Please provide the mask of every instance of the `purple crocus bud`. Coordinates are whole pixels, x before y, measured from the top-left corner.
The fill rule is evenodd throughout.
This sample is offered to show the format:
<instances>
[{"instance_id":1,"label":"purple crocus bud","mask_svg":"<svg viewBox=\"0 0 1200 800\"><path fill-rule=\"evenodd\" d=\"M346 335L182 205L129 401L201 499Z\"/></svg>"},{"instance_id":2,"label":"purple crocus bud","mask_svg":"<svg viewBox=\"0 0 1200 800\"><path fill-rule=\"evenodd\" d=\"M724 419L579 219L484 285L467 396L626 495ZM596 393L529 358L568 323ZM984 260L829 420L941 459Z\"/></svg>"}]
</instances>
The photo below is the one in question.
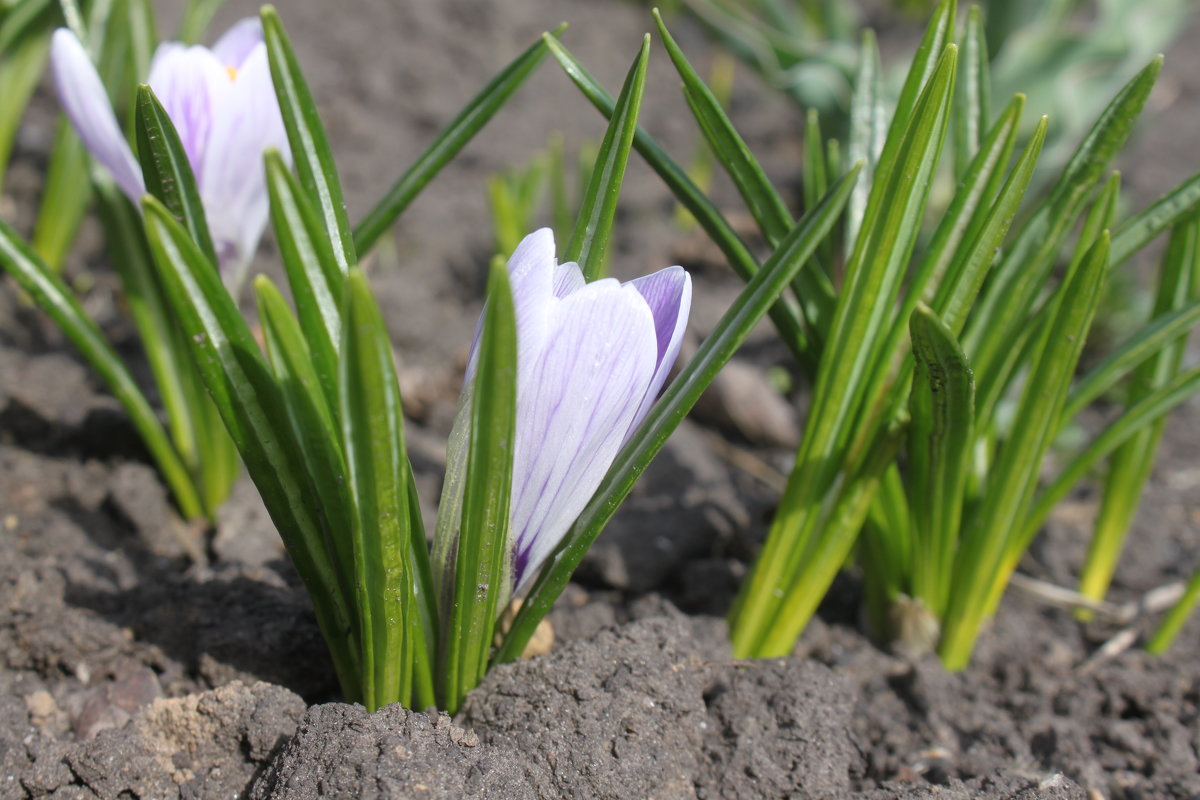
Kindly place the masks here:
<instances>
[{"instance_id":1,"label":"purple crocus bud","mask_svg":"<svg viewBox=\"0 0 1200 800\"><path fill-rule=\"evenodd\" d=\"M678 265L626 283L607 278L586 284L577 263L556 263L553 233L544 228L524 238L508 263L517 324L517 402L510 532L511 582L503 596L520 591L569 529L595 491L622 446L645 417L666 380L679 351L692 300L690 276ZM474 346L448 450L447 474L439 515L434 557L440 579L449 579L460 518L470 419L470 396L476 356Z\"/></svg>"},{"instance_id":2,"label":"purple crocus bud","mask_svg":"<svg viewBox=\"0 0 1200 800\"><path fill-rule=\"evenodd\" d=\"M262 156L264 149L275 148L289 158L287 139L271 79L261 24L255 17L237 22L211 49L168 41L159 46L154 56L148 81L176 128L194 174L224 279L236 288L255 251L270 213ZM116 183L136 205L145 189L140 167L123 134L94 65L77 37L67 29L59 29L53 34L51 60L55 83L64 111L92 156L111 172Z\"/></svg>"}]
</instances>

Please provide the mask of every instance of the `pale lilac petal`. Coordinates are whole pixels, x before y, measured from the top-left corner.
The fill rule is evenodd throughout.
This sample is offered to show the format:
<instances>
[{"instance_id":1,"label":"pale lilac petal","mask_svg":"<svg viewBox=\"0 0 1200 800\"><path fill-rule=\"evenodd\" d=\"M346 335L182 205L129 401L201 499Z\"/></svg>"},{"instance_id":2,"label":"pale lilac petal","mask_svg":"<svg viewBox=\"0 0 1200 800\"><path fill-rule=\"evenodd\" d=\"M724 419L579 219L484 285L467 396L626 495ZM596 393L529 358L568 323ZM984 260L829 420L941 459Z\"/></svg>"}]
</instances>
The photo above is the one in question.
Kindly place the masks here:
<instances>
[{"instance_id":1,"label":"pale lilac petal","mask_svg":"<svg viewBox=\"0 0 1200 800\"><path fill-rule=\"evenodd\" d=\"M657 362L653 317L639 293L610 279L588 285L561 300L552 300L545 347L541 352L518 362L518 399L511 534L514 548L514 588L517 592L561 539L596 489L620 447ZM519 359L528 352L519 342Z\"/></svg>"},{"instance_id":2,"label":"pale lilac petal","mask_svg":"<svg viewBox=\"0 0 1200 800\"><path fill-rule=\"evenodd\" d=\"M574 262L567 262L557 266L554 273L553 290L555 297L562 298L577 291L586 285L582 272L578 264Z\"/></svg>"},{"instance_id":3,"label":"pale lilac petal","mask_svg":"<svg viewBox=\"0 0 1200 800\"><path fill-rule=\"evenodd\" d=\"M205 160L198 181L211 233L221 264L223 274L235 287L240 281L240 274L253 257L269 217L269 202L262 156L264 150L275 147L290 161L287 138L270 75L265 45L259 43L233 80L222 103L214 109Z\"/></svg>"},{"instance_id":4,"label":"pale lilac petal","mask_svg":"<svg viewBox=\"0 0 1200 800\"><path fill-rule=\"evenodd\" d=\"M203 189L202 176L214 113L224 101L232 83L229 71L208 49L197 46L189 47L176 42L168 42L159 46L152 61L148 82L175 127L194 173Z\"/></svg>"},{"instance_id":5,"label":"pale lilac petal","mask_svg":"<svg viewBox=\"0 0 1200 800\"><path fill-rule=\"evenodd\" d=\"M92 62L76 36L67 29L57 29L52 36L51 63L56 89L65 114L92 156L112 173L114 180L124 193L136 204L145 190L140 167L116 120L109 98Z\"/></svg>"},{"instance_id":6,"label":"pale lilac petal","mask_svg":"<svg viewBox=\"0 0 1200 800\"><path fill-rule=\"evenodd\" d=\"M633 280L627 284L635 289L643 296L653 315L656 333L657 353L656 371L647 388L629 432L643 420L664 384L678 355L689 316L691 300L691 277L682 267L674 266Z\"/></svg>"},{"instance_id":7,"label":"pale lilac petal","mask_svg":"<svg viewBox=\"0 0 1200 800\"><path fill-rule=\"evenodd\" d=\"M243 65L258 44L263 43L264 37L260 17L247 17L237 22L223 34L212 48L212 52L222 64L240 71Z\"/></svg>"}]
</instances>

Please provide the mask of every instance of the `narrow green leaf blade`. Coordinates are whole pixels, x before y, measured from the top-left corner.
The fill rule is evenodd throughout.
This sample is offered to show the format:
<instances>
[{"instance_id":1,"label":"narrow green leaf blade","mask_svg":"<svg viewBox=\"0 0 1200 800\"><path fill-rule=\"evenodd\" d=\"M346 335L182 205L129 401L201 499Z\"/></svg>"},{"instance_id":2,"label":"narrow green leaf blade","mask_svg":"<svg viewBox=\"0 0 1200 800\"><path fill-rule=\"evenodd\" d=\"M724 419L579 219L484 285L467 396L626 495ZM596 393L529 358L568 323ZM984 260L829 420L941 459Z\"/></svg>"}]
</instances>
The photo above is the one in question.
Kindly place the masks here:
<instances>
[{"instance_id":1,"label":"narrow green leaf blade","mask_svg":"<svg viewBox=\"0 0 1200 800\"><path fill-rule=\"evenodd\" d=\"M1100 509L1096 519L1087 557L1080 575L1080 593L1095 599L1102 599L1106 593L1146 483L1150 476L1164 430L1165 420L1161 420L1139 433L1113 453L1103 487ZM1200 287L1195 284L1200 278L1200 217L1194 217L1173 229L1161 269L1152 317L1158 317L1176 311L1200 297ZM1187 336L1180 336L1160 349L1135 369L1127 402L1135 402L1169 382L1180 371L1187 346Z\"/></svg>"},{"instance_id":2,"label":"narrow green leaf blade","mask_svg":"<svg viewBox=\"0 0 1200 800\"><path fill-rule=\"evenodd\" d=\"M357 512L353 527L356 603L360 615L363 652L364 703L371 711L391 702L410 704L419 614L414 595L415 576L410 556L410 519L407 460L404 442L401 403L390 338L362 271L351 269L345 291L340 367L338 383L342 440L348 471L348 482Z\"/></svg>"},{"instance_id":3,"label":"narrow green leaf blade","mask_svg":"<svg viewBox=\"0 0 1200 800\"><path fill-rule=\"evenodd\" d=\"M1174 311L1157 316L1095 366L1077 382L1067 400L1062 413L1064 424L1071 420L1095 400L1110 390L1133 369L1158 353L1167 345L1184 336L1200 322L1200 300L1195 300Z\"/></svg>"},{"instance_id":4,"label":"narrow green leaf blade","mask_svg":"<svg viewBox=\"0 0 1200 800\"><path fill-rule=\"evenodd\" d=\"M547 51L544 40L540 38L500 72L466 105L369 212L354 230L354 240L358 252L367 253L422 190L462 149L510 99L542 62Z\"/></svg>"},{"instance_id":5,"label":"narrow green leaf blade","mask_svg":"<svg viewBox=\"0 0 1200 800\"><path fill-rule=\"evenodd\" d=\"M471 426L461 523L455 558L454 600L450 612L450 624L445 644L448 656L441 672L446 675L445 708L454 714L468 690L475 687L487 669L499 601L511 593L511 550L508 543L517 393L517 344L516 317L506 266L496 262L491 267L486 312L478 351L477 368L471 399Z\"/></svg>"},{"instance_id":6,"label":"narrow green leaf blade","mask_svg":"<svg viewBox=\"0 0 1200 800\"><path fill-rule=\"evenodd\" d=\"M342 190L324 128L317 112L316 105L282 24L274 8L268 5L262 8L261 15L271 73L295 165L301 184L321 214L338 268L344 277L357 262L355 243L351 231Z\"/></svg>"},{"instance_id":7,"label":"narrow green leaf blade","mask_svg":"<svg viewBox=\"0 0 1200 800\"><path fill-rule=\"evenodd\" d=\"M966 530L956 559L951 599L945 621L940 653L947 668L955 671L966 666L981 624L990 612L990 601L1007 582L1010 573L1005 563L1020 551L1019 528L1040 473L1040 466L1058 428L1060 412L1099 300L1106 272L1110 236L1104 231L1077 269L1059 289L1052 321L1041 339L1014 420L1011 436L1004 446L977 515Z\"/></svg>"},{"instance_id":8,"label":"narrow green leaf blade","mask_svg":"<svg viewBox=\"0 0 1200 800\"><path fill-rule=\"evenodd\" d=\"M963 56L960 65L961 74L957 84L958 96L955 108L955 146L956 174L962 175L979 150L986 128L990 104L990 79L987 42L983 26L983 13L979 5L972 5L969 9L962 40Z\"/></svg>"},{"instance_id":9,"label":"narrow green leaf blade","mask_svg":"<svg viewBox=\"0 0 1200 800\"><path fill-rule=\"evenodd\" d=\"M604 276L606 269L605 259L616 211L617 202L636 126L644 89L649 56L650 38L648 34L644 37L639 53L629 71L615 105L591 175L576 222L571 241L563 259L579 263L585 279L591 281Z\"/></svg>"},{"instance_id":10,"label":"narrow green leaf blade","mask_svg":"<svg viewBox=\"0 0 1200 800\"><path fill-rule=\"evenodd\" d=\"M1109 162L1127 140L1161 70L1162 60L1159 56L1126 84L1101 114L1060 176L1049 196L1022 228L1020 234L995 270L962 339L964 347L981 379L993 371L993 361L1014 349L1014 342L1024 328L1023 321L1051 269L1063 241L1074 225L1089 195L1104 173Z\"/></svg>"},{"instance_id":11,"label":"narrow green leaf blade","mask_svg":"<svg viewBox=\"0 0 1200 800\"><path fill-rule=\"evenodd\" d=\"M847 209L846 220L846 248L848 252L853 250L861 227L871 189L875 179L875 169L880 157L887 125L879 51L874 32L870 29L864 29L859 54L859 63L854 80L850 111L847 156L852 163L862 161L864 165Z\"/></svg>"},{"instance_id":12,"label":"narrow green leaf blade","mask_svg":"<svg viewBox=\"0 0 1200 800\"><path fill-rule=\"evenodd\" d=\"M338 269L331 245L319 215L277 151L269 151L264 155L272 219L278 245L303 332L318 380L331 408L337 406L337 360L342 328L341 311L344 279Z\"/></svg>"},{"instance_id":13,"label":"narrow green leaf blade","mask_svg":"<svg viewBox=\"0 0 1200 800\"><path fill-rule=\"evenodd\" d=\"M912 418L908 433L908 470L915 551L913 558L913 591L939 619L948 603L964 497L974 444L974 382L971 370L951 330L924 305L917 306L910 320L911 340L916 365L910 406Z\"/></svg>"},{"instance_id":14,"label":"narrow green leaf blade","mask_svg":"<svg viewBox=\"0 0 1200 800\"><path fill-rule=\"evenodd\" d=\"M191 519L201 517L204 511L190 473L159 422L155 413L117 353L111 348L98 327L87 315L69 288L36 255L5 222L0 221L0 264L50 317L79 350L126 410L172 491L184 517Z\"/></svg>"},{"instance_id":15,"label":"narrow green leaf blade","mask_svg":"<svg viewBox=\"0 0 1200 800\"><path fill-rule=\"evenodd\" d=\"M534 580L514 623L493 659L497 664L517 659L537 626L549 611L587 551L628 494L638 478L719 371L756 326L799 269L804 267L843 211L860 169L858 164L832 186L826 198L800 220L763 267L747 284L695 355L650 410L645 420L618 454L599 488Z\"/></svg>"},{"instance_id":16,"label":"narrow green leaf blade","mask_svg":"<svg viewBox=\"0 0 1200 800\"><path fill-rule=\"evenodd\" d=\"M655 12L656 23L669 55L683 81L684 96L714 155L731 178L767 241L772 247L777 246L793 225L793 217L728 117L717 98L695 71L667 30L660 16ZM796 290L808 327L810 339L819 341L831 318L834 301L832 284L817 270L804 270L799 274Z\"/></svg>"},{"instance_id":17,"label":"narrow green leaf blade","mask_svg":"<svg viewBox=\"0 0 1200 800\"><path fill-rule=\"evenodd\" d=\"M218 263L215 250L207 225L202 201L186 154L173 123L149 86L142 83L137 92L137 122L136 127L139 158L148 192L158 199L183 225L214 268Z\"/></svg>"},{"instance_id":18,"label":"narrow green leaf blade","mask_svg":"<svg viewBox=\"0 0 1200 800\"><path fill-rule=\"evenodd\" d=\"M349 599L342 593L332 555L326 550L325 522L317 506L316 493L299 467L302 461L299 445L292 436L278 385L274 381L244 320L211 264L167 208L149 195L142 202L147 234L160 278L177 319L192 346L191 355L225 423L309 593L320 626L331 651L340 682L348 697L361 698L356 618Z\"/></svg>"},{"instance_id":19,"label":"narrow green leaf blade","mask_svg":"<svg viewBox=\"0 0 1200 800\"><path fill-rule=\"evenodd\" d=\"M728 222L675 161L639 126L632 145L659 175L677 199L693 216L725 256L736 273L748 282L759 270L759 265L750 251ZM796 358L801 367L811 374L815 371L815 355L805 333L798 307L781 297L769 312L782 340ZM612 98L596 81L577 59L555 38L547 34L545 40L550 52L568 76L595 107L606 117L612 117L614 105Z\"/></svg>"},{"instance_id":20,"label":"narrow green leaf blade","mask_svg":"<svg viewBox=\"0 0 1200 800\"><path fill-rule=\"evenodd\" d=\"M325 395L299 321L291 312L280 292L268 278L260 275L253 282L270 366L279 388L291 431L303 457L300 468L304 469L319 498L323 515L329 523L327 548L340 578L343 592L350 597L355 585L351 539L342 532L352 529L354 509L348 490L345 460L340 446L341 434L334 410Z\"/></svg>"}]
</instances>

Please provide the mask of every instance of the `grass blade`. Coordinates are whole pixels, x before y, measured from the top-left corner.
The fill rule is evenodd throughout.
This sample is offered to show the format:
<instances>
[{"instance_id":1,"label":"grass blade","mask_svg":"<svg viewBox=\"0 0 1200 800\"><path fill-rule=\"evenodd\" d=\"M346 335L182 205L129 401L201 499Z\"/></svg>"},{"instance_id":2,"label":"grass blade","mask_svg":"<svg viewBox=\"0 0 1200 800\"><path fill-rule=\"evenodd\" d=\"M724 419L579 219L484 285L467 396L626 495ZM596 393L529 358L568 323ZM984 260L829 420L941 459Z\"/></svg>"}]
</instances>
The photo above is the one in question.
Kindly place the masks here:
<instances>
[{"instance_id":1,"label":"grass blade","mask_svg":"<svg viewBox=\"0 0 1200 800\"><path fill-rule=\"evenodd\" d=\"M685 172L640 126L635 133L633 146L659 175L675 197L692 215L722 252L738 275L748 282L759 270L760 266L745 244L717 209L695 185ZM769 313L782 339L804 370L815 373L815 354L811 350L797 306L780 297ZM606 117L612 117L614 105L612 98L595 80L575 57L554 37L546 35L545 40L549 50L569 77L593 105Z\"/></svg>"},{"instance_id":2,"label":"grass blade","mask_svg":"<svg viewBox=\"0 0 1200 800\"><path fill-rule=\"evenodd\" d=\"M715 95L700 78L670 35L656 10L655 20L667 51L682 79L685 98L712 151L732 180L767 241L773 247L777 246L791 228L794 221L785 204L736 130ZM807 323L810 341L820 341L832 315L834 296L832 285L819 270L802 270L797 277L796 291Z\"/></svg>"},{"instance_id":3,"label":"grass blade","mask_svg":"<svg viewBox=\"0 0 1200 800\"><path fill-rule=\"evenodd\" d=\"M138 154L148 192L157 198L183 225L209 262L218 263L213 243L207 226L204 209L188 159L173 123L149 86L142 83L137 92L137 134Z\"/></svg>"},{"instance_id":4,"label":"grass blade","mask_svg":"<svg viewBox=\"0 0 1200 800\"><path fill-rule=\"evenodd\" d=\"M265 155L267 185L274 231L303 332L319 383L331 408L337 405L337 362L342 330L341 308L344 283L320 216L277 151L268 151Z\"/></svg>"},{"instance_id":5,"label":"grass blade","mask_svg":"<svg viewBox=\"0 0 1200 800\"><path fill-rule=\"evenodd\" d=\"M1068 398L1062 413L1064 424L1079 414L1082 410L1111 389L1132 370L1161 351L1165 346L1186 335L1200 320L1200 300L1194 300L1177 310L1157 316L1103 360L1097 364L1076 384Z\"/></svg>"},{"instance_id":6,"label":"grass blade","mask_svg":"<svg viewBox=\"0 0 1200 800\"><path fill-rule=\"evenodd\" d=\"M908 432L908 470L915 551L913 555L913 592L939 619L945 612L949 596L966 484L974 448L974 382L971 370L951 330L924 305L916 307L910 322L912 346L916 365L910 406L912 419Z\"/></svg>"},{"instance_id":7,"label":"grass blade","mask_svg":"<svg viewBox=\"0 0 1200 800\"><path fill-rule=\"evenodd\" d=\"M1146 644L1146 651L1154 655L1161 655L1167 651L1182 628L1187 621L1200 599L1200 568L1193 575L1186 587L1183 595L1174 607L1170 609L1158 628Z\"/></svg>"},{"instance_id":8,"label":"grass blade","mask_svg":"<svg viewBox=\"0 0 1200 800\"><path fill-rule=\"evenodd\" d=\"M1101 497L1101 503L1089 548L1080 576L1080 592L1091 599L1102 599L1106 593L1126 536L1135 514L1146 482L1149 478L1165 426L1164 418L1136 434L1112 454ZM1178 310L1200 296L1200 286L1194 285L1200 274L1200 220L1194 218L1173 229L1161 270L1152 319ZM1164 345L1151 357L1139 365L1134 372L1127 402L1133 403L1170 381L1180 370L1187 347L1187 336L1183 335Z\"/></svg>"},{"instance_id":9,"label":"grass blade","mask_svg":"<svg viewBox=\"0 0 1200 800\"><path fill-rule=\"evenodd\" d=\"M498 663L515 660L521 653L537 625L548 612L587 551L628 494L638 478L719 371L755 327L798 270L804 268L843 211L859 169L857 165L832 186L827 197L800 220L763 267L746 286L688 364L653 405L643 423L618 454L597 491L564 538L547 559L528 592L527 598L493 660Z\"/></svg>"},{"instance_id":10,"label":"grass blade","mask_svg":"<svg viewBox=\"0 0 1200 800\"><path fill-rule=\"evenodd\" d=\"M1126 408L1124 412L1091 441L1085 449L1073 457L1050 484L1040 493L1024 521L1015 550L1024 550L1033 539L1056 505L1068 496L1072 489L1107 456L1139 432L1144 430L1178 406L1200 392L1200 368L1194 368L1186 372L1177 374L1170 382ZM1015 569L1015 558L1010 566Z\"/></svg>"},{"instance_id":11,"label":"grass blade","mask_svg":"<svg viewBox=\"0 0 1200 800\"><path fill-rule=\"evenodd\" d=\"M628 73L615 105L586 190L570 243L562 259L579 263L585 279L591 281L603 277L606 271L605 259L619 195L644 91L651 39L647 33L638 55Z\"/></svg>"},{"instance_id":12,"label":"grass blade","mask_svg":"<svg viewBox=\"0 0 1200 800\"><path fill-rule=\"evenodd\" d=\"M965 527L954 569L954 580L939 653L947 669L958 670L966 666L981 624L991 610L990 603L1010 577L1005 562L1019 552L1020 540L1016 534L1035 489L1041 463L1057 429L1061 409L1096 309L1107 270L1109 235L1104 231L1078 267L1059 288L1051 323L1041 339L1012 427L1012 434L1002 449L994 472L989 475L988 489L971 523Z\"/></svg>"},{"instance_id":13,"label":"grass blade","mask_svg":"<svg viewBox=\"0 0 1200 800\"><path fill-rule=\"evenodd\" d=\"M89 156L82 143L65 117L59 115L52 152L32 239L32 246L46 264L57 273L61 271L91 197L88 175Z\"/></svg>"},{"instance_id":14,"label":"grass blade","mask_svg":"<svg viewBox=\"0 0 1200 800\"><path fill-rule=\"evenodd\" d=\"M316 109L315 103L278 15L273 6L262 7L261 15L271 74L300 183L321 214L338 269L344 277L357 262L354 238L351 232L342 190L326 134Z\"/></svg>"},{"instance_id":15,"label":"grass blade","mask_svg":"<svg viewBox=\"0 0 1200 800\"><path fill-rule=\"evenodd\" d=\"M396 182L354 230L354 241L358 252L367 253L422 190L437 174L487 123L536 69L546 55L546 43L540 38L491 80L459 113Z\"/></svg>"},{"instance_id":16,"label":"grass blade","mask_svg":"<svg viewBox=\"0 0 1200 800\"><path fill-rule=\"evenodd\" d=\"M354 508L348 492L345 458L340 446L341 434L335 413L324 393L299 321L292 313L279 291L265 275L255 278L254 287L269 362L280 392L292 434L303 456L302 464L319 498L324 517L329 521L327 547L339 575L343 592L349 597L354 587L353 555L350 538L340 532L351 530Z\"/></svg>"},{"instance_id":17,"label":"grass blade","mask_svg":"<svg viewBox=\"0 0 1200 800\"><path fill-rule=\"evenodd\" d=\"M847 209L845 244L847 252L853 251L866 210L868 198L875 179L875 169L882 151L887 122L878 45L873 30L865 29L862 35L859 64L856 72L850 110L847 156L851 163L862 161L864 165Z\"/></svg>"},{"instance_id":18,"label":"grass blade","mask_svg":"<svg viewBox=\"0 0 1200 800\"><path fill-rule=\"evenodd\" d=\"M1136 216L1122 223L1114 232L1112 250L1110 256L1110 266L1115 267L1123 263L1133 254L1139 251L1164 230L1176 224L1200 205L1200 172L1187 179L1162 196Z\"/></svg>"},{"instance_id":19,"label":"grass blade","mask_svg":"<svg viewBox=\"0 0 1200 800\"><path fill-rule=\"evenodd\" d=\"M483 323L471 401L470 441L460 528L455 557L454 601L449 611L449 626L444 644L447 655L440 673L445 677L443 708L454 714L468 691L476 686L487 669L500 597L508 597L511 591L511 549L508 541L517 394L517 322L505 264L493 263L490 273L486 315Z\"/></svg>"},{"instance_id":20,"label":"grass blade","mask_svg":"<svg viewBox=\"0 0 1200 800\"><path fill-rule=\"evenodd\" d=\"M326 549L326 535L315 492L298 466L303 462L299 446L292 436L280 393L245 322L210 261L206 259L186 231L160 202L149 196L142 200L147 236L168 299L187 340L192 343L191 355L223 419L310 595L319 625L329 646L341 685L348 698L361 698L357 627L349 599L342 592L331 555Z\"/></svg>"},{"instance_id":21,"label":"grass blade","mask_svg":"<svg viewBox=\"0 0 1200 800\"><path fill-rule=\"evenodd\" d=\"M410 550L408 474L400 396L391 344L381 314L361 271L353 268L346 285L339 379L339 411L348 482L356 511L353 527L354 570L363 650L364 704L371 712L390 702L410 703L419 618L414 593L415 576Z\"/></svg>"},{"instance_id":22,"label":"grass blade","mask_svg":"<svg viewBox=\"0 0 1200 800\"><path fill-rule=\"evenodd\" d=\"M962 175L979 150L989 114L990 100L990 88L987 40L984 32L982 10L977 4L969 7L962 43L963 56L960 66L961 73L958 83L958 95L955 107L955 147L956 175Z\"/></svg>"},{"instance_id":23,"label":"grass blade","mask_svg":"<svg viewBox=\"0 0 1200 800\"><path fill-rule=\"evenodd\" d=\"M1108 163L1125 143L1161 69L1162 60L1159 56L1127 83L1101 114L1063 171L1049 196L1022 228L1021 232L994 272L962 339L963 345L981 380L993 372L995 360L1016 349L1014 343L1024 328L1023 321L1050 271L1063 241L1076 222L1087 198L1104 173Z\"/></svg>"},{"instance_id":24,"label":"grass blade","mask_svg":"<svg viewBox=\"0 0 1200 800\"><path fill-rule=\"evenodd\" d=\"M45 70L49 45L50 32L47 25L46 30L29 33L22 37L11 51L6 48L0 48L0 187L3 183L17 130L32 96Z\"/></svg>"},{"instance_id":25,"label":"grass blade","mask_svg":"<svg viewBox=\"0 0 1200 800\"><path fill-rule=\"evenodd\" d=\"M0 264L76 346L126 410L171 490L183 516L189 519L201 517L204 511L191 474L160 424L157 416L118 355L107 342L99 328L88 316L69 288L35 254L6 223L0 221Z\"/></svg>"}]
</instances>

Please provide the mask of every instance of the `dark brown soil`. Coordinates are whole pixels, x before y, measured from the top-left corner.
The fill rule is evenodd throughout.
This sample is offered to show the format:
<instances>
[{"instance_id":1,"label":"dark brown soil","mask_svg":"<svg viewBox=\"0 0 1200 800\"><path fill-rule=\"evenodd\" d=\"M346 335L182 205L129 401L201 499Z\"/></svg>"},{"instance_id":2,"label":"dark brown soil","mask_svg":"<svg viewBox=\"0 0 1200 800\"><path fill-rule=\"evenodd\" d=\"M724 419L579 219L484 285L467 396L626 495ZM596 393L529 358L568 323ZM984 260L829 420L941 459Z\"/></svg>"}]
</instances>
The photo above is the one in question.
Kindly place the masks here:
<instances>
[{"instance_id":1,"label":"dark brown soil","mask_svg":"<svg viewBox=\"0 0 1200 800\"><path fill-rule=\"evenodd\" d=\"M1108 660L1094 658L1111 631L1011 591L966 673L948 676L932 658L914 662L883 651L858 632L859 592L852 574L840 580L791 659L738 663L729 656L722 617L763 535L798 413L777 398L749 412L744 397L762 395L765 369L787 360L765 329L697 420L683 425L589 557L553 617L558 643L549 655L493 670L456 721L390 706L374 715L341 703L310 608L251 486L240 486L210 539L182 527L121 410L52 327L0 281L0 798L329 797L654 798L1200 798L1200 623L1192 621L1168 656L1152 659L1134 647ZM335 12L323 0L293 0L280 8L322 109L345 180L351 213L357 219L476 89L543 30L569 20L568 44L609 87L616 87L651 19L640 5L605 1L356 0ZM428 510L434 509L448 425L491 247L483 178L540 150L551 131L564 131L569 149L603 132L599 118L549 62L518 97L410 209L371 268L400 355L415 463ZM1189 574L1200 557L1200 404L1192 401L1175 415L1112 593L1122 602ZM707 333L739 285L697 237L670 225L672 204L652 173L636 160L630 165L613 265L623 278L678 261L696 275L694 333ZM1138 206L1196 168L1193 135L1200 116L1200 63L1194 26L1171 53L1153 104L1158 115L1123 161L1127 185ZM742 74L731 113L777 183L794 195L800 162L796 110ZM1081 562L1093 506L1086 492L1064 505L1022 566L1024 573L1069 586ZM23 132L0 212L28 229L52 128L53 100L44 96ZM695 142L674 72L655 50L643 122L681 160ZM139 357L89 221L69 270L94 279L87 306L135 363ZM679 18L672 30L702 69L713 49L695 25ZM217 27L253 10L251 2L230 2ZM715 189L724 208L738 209L727 184Z\"/></svg>"}]
</instances>

